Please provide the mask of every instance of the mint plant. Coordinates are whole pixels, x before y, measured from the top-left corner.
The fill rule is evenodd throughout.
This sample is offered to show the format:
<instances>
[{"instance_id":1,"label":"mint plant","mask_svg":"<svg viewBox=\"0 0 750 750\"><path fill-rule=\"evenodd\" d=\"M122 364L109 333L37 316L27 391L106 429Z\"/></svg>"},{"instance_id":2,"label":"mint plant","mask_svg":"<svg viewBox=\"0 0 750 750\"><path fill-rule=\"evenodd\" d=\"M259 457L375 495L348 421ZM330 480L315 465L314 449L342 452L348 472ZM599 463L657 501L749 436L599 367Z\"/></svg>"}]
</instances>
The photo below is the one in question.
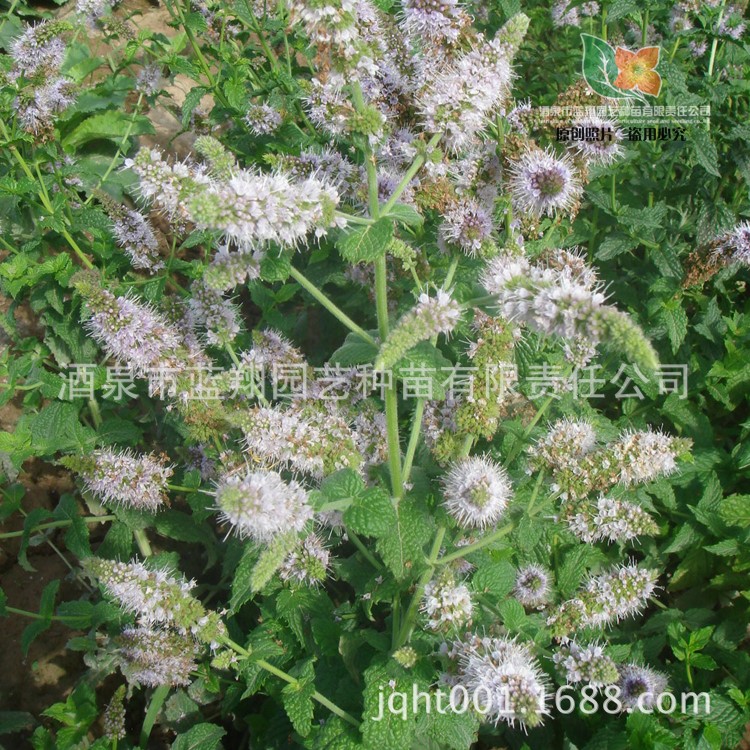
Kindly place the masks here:
<instances>
[{"instance_id":1,"label":"mint plant","mask_svg":"<svg viewBox=\"0 0 750 750\"><path fill-rule=\"evenodd\" d=\"M748 400L748 179L745 27L740 6L680 3L640 9L628 2L539 4L360 0L164 0L157 29L127 3L79 0L51 11L14 0L0 21L0 285L10 304L3 316L2 403L19 405L20 417L0 438L2 540L23 570L34 571L34 550L44 544L68 566L65 598L56 579L47 583L35 612L0 592L0 614L30 619L19 646L23 653L55 622L72 628L67 650L81 655L75 689L39 714L17 705L0 714L0 733L38 748L452 748L736 748L750 719L747 696L748 426L739 415ZM69 473L75 484L49 507L28 505L25 479L46 465ZM619 104L670 110L668 126L638 129L605 97L617 88ZM604 77L594 89L579 76L605 48ZM16 320L26 310L37 324L27 331ZM711 119L681 124L692 108Z\"/></svg>"}]
</instances>

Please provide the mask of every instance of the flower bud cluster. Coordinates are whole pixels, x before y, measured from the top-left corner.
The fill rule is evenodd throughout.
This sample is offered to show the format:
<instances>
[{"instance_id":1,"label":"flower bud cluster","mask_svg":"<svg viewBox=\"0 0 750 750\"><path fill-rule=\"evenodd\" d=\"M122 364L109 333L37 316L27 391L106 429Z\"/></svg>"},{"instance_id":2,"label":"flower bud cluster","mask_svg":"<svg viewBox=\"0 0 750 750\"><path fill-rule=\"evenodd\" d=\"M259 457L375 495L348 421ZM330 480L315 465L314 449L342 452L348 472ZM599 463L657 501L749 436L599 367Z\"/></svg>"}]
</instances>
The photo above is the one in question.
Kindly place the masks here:
<instances>
[{"instance_id":1,"label":"flower bud cluster","mask_svg":"<svg viewBox=\"0 0 750 750\"><path fill-rule=\"evenodd\" d=\"M440 334L448 334L455 328L461 318L461 308L448 292L439 289L435 296L431 297L426 293L421 294L415 307L403 316L394 327L382 344L375 363L375 368L380 370L390 368L415 345Z\"/></svg>"},{"instance_id":2,"label":"flower bud cluster","mask_svg":"<svg viewBox=\"0 0 750 750\"><path fill-rule=\"evenodd\" d=\"M249 538L258 543L269 543L279 534L292 531L300 532L313 515L305 488L294 480L286 481L276 472L268 470L260 470L241 475L230 475L220 480L216 489L216 505L222 521L229 523L240 538Z\"/></svg>"},{"instance_id":3,"label":"flower bud cluster","mask_svg":"<svg viewBox=\"0 0 750 750\"><path fill-rule=\"evenodd\" d=\"M641 330L627 316L605 303L605 298L595 274L577 255L561 249L547 259L547 263L531 263L523 256L507 254L496 257L489 261L483 277L483 284L489 293L497 296L500 310L507 319L520 322L543 334L560 336L569 339L582 339L596 345L603 341L624 355L632 362L652 370L656 368L658 361L656 354Z\"/></svg>"},{"instance_id":4,"label":"flower bud cluster","mask_svg":"<svg viewBox=\"0 0 750 750\"><path fill-rule=\"evenodd\" d=\"M643 535L652 535L658 532L658 527L652 517L639 506L634 503L602 496L594 503L585 503L577 506L576 512L566 519L571 530L582 541L589 543L600 541L615 542L626 542Z\"/></svg>"},{"instance_id":5,"label":"flower bud cluster","mask_svg":"<svg viewBox=\"0 0 750 750\"><path fill-rule=\"evenodd\" d=\"M629 486L646 482L674 473L677 468L677 460L689 450L690 442L652 429L626 431L616 440L604 445L599 445L593 427L584 420L561 419L550 426L547 435L530 448L529 453L536 467L546 467L552 470L554 484L561 492L563 500L580 500L594 490L606 491L617 483ZM642 516L637 523L649 524Z\"/></svg>"},{"instance_id":6,"label":"flower bud cluster","mask_svg":"<svg viewBox=\"0 0 750 750\"><path fill-rule=\"evenodd\" d=\"M599 643L591 643L585 646L581 646L574 641L569 641L557 649L552 661L564 670L566 681L570 684L586 683L596 688L615 683L619 677L617 667L613 660L604 652L604 648Z\"/></svg>"},{"instance_id":7,"label":"flower bud cluster","mask_svg":"<svg viewBox=\"0 0 750 750\"><path fill-rule=\"evenodd\" d=\"M160 626L170 628L182 635L192 634L198 641L214 646L225 633L225 627L217 613L207 611L191 593L194 583L172 573L164 568L150 569L139 562L122 563L90 556L82 564L85 572L100 583L105 592L126 611L136 615L140 624L149 627Z\"/></svg>"},{"instance_id":8,"label":"flower bud cluster","mask_svg":"<svg viewBox=\"0 0 750 750\"><path fill-rule=\"evenodd\" d=\"M150 512L156 512L167 503L167 483L173 472L172 467L167 464L167 456L151 454L136 456L129 451L118 451L107 449L93 451L91 457L76 459L68 465L81 474L86 489L103 500L105 504L118 505L128 508Z\"/></svg>"},{"instance_id":9,"label":"flower bud cluster","mask_svg":"<svg viewBox=\"0 0 750 750\"><path fill-rule=\"evenodd\" d=\"M483 718L496 724L504 722L514 727L517 721L524 730L542 725L545 716L549 714L547 699L550 691L547 679L528 646L509 639L476 637L469 642L460 644L454 651L458 655L459 667L457 682L465 687L470 695L488 696L488 709Z\"/></svg>"},{"instance_id":10,"label":"flower bud cluster","mask_svg":"<svg viewBox=\"0 0 750 750\"><path fill-rule=\"evenodd\" d=\"M530 564L518 570L513 594L524 607L540 607L547 603L550 593L550 576L548 571L541 566L534 564Z\"/></svg>"},{"instance_id":11,"label":"flower bud cluster","mask_svg":"<svg viewBox=\"0 0 750 750\"><path fill-rule=\"evenodd\" d=\"M330 553L319 536L315 534L310 534L298 543L296 547L291 551L282 564L279 570L280 578L284 581L291 581L295 583L315 588L321 585L328 576L330 565Z\"/></svg>"},{"instance_id":12,"label":"flower bud cluster","mask_svg":"<svg viewBox=\"0 0 750 750\"><path fill-rule=\"evenodd\" d=\"M656 589L657 571L639 568L634 562L600 575L592 577L575 598L565 601L549 616L547 623L555 637L564 638L574 631L584 628L606 626L639 612Z\"/></svg>"},{"instance_id":13,"label":"flower bud cluster","mask_svg":"<svg viewBox=\"0 0 750 750\"><path fill-rule=\"evenodd\" d=\"M197 667L195 660L198 650L192 637L188 635L181 635L173 631L153 629L146 627L127 627L119 637L122 670L129 682L149 687L157 687L163 685L172 687L187 686L191 680L191 674Z\"/></svg>"},{"instance_id":14,"label":"flower bud cluster","mask_svg":"<svg viewBox=\"0 0 750 750\"><path fill-rule=\"evenodd\" d=\"M428 619L427 624L428 629L435 631L447 631L470 624L473 609L473 605L468 588L462 584L457 584L452 573L448 569L425 586L421 609Z\"/></svg>"},{"instance_id":15,"label":"flower bud cluster","mask_svg":"<svg viewBox=\"0 0 750 750\"><path fill-rule=\"evenodd\" d=\"M286 407L256 407L244 414L238 415L237 420L245 435L246 452L255 459L270 465L279 464L319 479L342 468L359 469L362 464L362 457L357 447L357 438L344 414L324 402L299 400Z\"/></svg>"}]
</instances>

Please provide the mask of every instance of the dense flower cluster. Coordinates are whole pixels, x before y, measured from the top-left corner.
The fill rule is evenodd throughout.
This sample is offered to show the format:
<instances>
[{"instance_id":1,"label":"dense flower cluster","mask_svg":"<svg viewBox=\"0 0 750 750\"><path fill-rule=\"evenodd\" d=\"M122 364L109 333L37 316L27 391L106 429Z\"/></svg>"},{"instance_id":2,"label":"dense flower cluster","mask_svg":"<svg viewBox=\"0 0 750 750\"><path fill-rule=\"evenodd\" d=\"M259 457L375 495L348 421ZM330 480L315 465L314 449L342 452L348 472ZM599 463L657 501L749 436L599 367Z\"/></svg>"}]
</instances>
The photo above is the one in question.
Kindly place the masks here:
<instances>
[{"instance_id":1,"label":"dense flower cluster","mask_svg":"<svg viewBox=\"0 0 750 750\"><path fill-rule=\"evenodd\" d=\"M320 478L341 468L360 468L363 459L357 447L358 440L346 417L337 408L326 408L325 403L299 400L286 407L255 407L248 412L237 417L245 435L246 451L249 455L270 465L280 464L309 475Z\"/></svg>"},{"instance_id":2,"label":"dense flower cluster","mask_svg":"<svg viewBox=\"0 0 750 750\"><path fill-rule=\"evenodd\" d=\"M502 516L509 502L512 492L510 482L504 469L489 457L476 456L461 460L452 466L444 481L444 505L447 511L461 526L481 528L496 524Z\"/></svg>"},{"instance_id":3,"label":"dense flower cluster","mask_svg":"<svg viewBox=\"0 0 750 750\"><path fill-rule=\"evenodd\" d=\"M642 708L652 710L658 698L667 688L667 679L663 674L645 667L633 664L619 666L619 677L616 683L621 690L619 698L623 705L623 711L630 711Z\"/></svg>"},{"instance_id":4,"label":"dense flower cluster","mask_svg":"<svg viewBox=\"0 0 750 750\"><path fill-rule=\"evenodd\" d=\"M549 616L547 623L556 637L564 637L573 631L589 627L601 627L611 624L640 611L656 589L657 571L640 568L633 562L600 575L592 577L575 598L565 601Z\"/></svg>"},{"instance_id":5,"label":"dense flower cluster","mask_svg":"<svg viewBox=\"0 0 750 750\"><path fill-rule=\"evenodd\" d=\"M86 489L101 498L104 503L153 512L163 507L167 499L167 483L173 472L172 467L168 466L164 456L148 455L136 456L128 451L98 450L93 453L90 459L84 460L80 470Z\"/></svg>"},{"instance_id":6,"label":"dense flower cluster","mask_svg":"<svg viewBox=\"0 0 750 750\"><path fill-rule=\"evenodd\" d=\"M520 603L527 607L539 607L546 603L550 594L549 572L539 565L532 564L519 569L515 583L514 594Z\"/></svg>"},{"instance_id":7,"label":"dense flower cluster","mask_svg":"<svg viewBox=\"0 0 750 750\"><path fill-rule=\"evenodd\" d=\"M650 515L639 506L634 503L601 496L595 503L578 505L576 512L567 519L569 528L581 540L588 543L599 541L618 542L626 542L639 536L655 534L659 529Z\"/></svg>"},{"instance_id":8,"label":"dense flower cluster","mask_svg":"<svg viewBox=\"0 0 750 750\"><path fill-rule=\"evenodd\" d=\"M301 531L312 516L305 489L295 481L285 482L277 472L264 470L251 472L242 476L232 475L221 480L216 489L216 504L223 521L228 522L240 537L263 543L271 541L276 535L284 532Z\"/></svg>"},{"instance_id":9,"label":"dense flower cluster","mask_svg":"<svg viewBox=\"0 0 750 750\"><path fill-rule=\"evenodd\" d=\"M439 289L433 298L426 293L420 295L416 306L401 318L381 346L375 365L375 369L385 369L392 366L410 349L418 343L439 335L450 333L459 322L461 315L461 308L448 292Z\"/></svg>"},{"instance_id":10,"label":"dense flower cluster","mask_svg":"<svg viewBox=\"0 0 750 750\"><path fill-rule=\"evenodd\" d=\"M560 213L571 213L579 201L582 190L580 178L570 158L566 155L556 155L550 150L544 151L532 149L526 151L512 164L509 188L514 207L518 211L536 216L553 215Z\"/></svg>"},{"instance_id":11,"label":"dense flower cluster","mask_svg":"<svg viewBox=\"0 0 750 750\"><path fill-rule=\"evenodd\" d=\"M470 623L473 606L468 588L462 584L457 584L451 572L445 572L436 579L428 583L425 587L421 608L427 618L427 627L434 631L445 631L464 626Z\"/></svg>"},{"instance_id":12,"label":"dense flower cluster","mask_svg":"<svg viewBox=\"0 0 750 750\"><path fill-rule=\"evenodd\" d=\"M120 650L123 660L122 669L129 681L150 687L166 686L187 686L191 680L191 672L195 670L196 645L192 638L181 635L177 633L140 626L125 628L119 638Z\"/></svg>"},{"instance_id":13,"label":"dense flower cluster","mask_svg":"<svg viewBox=\"0 0 750 750\"><path fill-rule=\"evenodd\" d=\"M501 255L489 261L483 277L483 284L489 293L497 296L500 310L507 319L528 325L541 333L575 340L581 338L595 345L603 341L630 358L632 362L653 370L658 362L656 354L640 329L625 314L606 304L595 272L585 264L579 256L566 250L561 250L550 256L548 263L531 263L525 256Z\"/></svg>"},{"instance_id":14,"label":"dense flower cluster","mask_svg":"<svg viewBox=\"0 0 750 750\"><path fill-rule=\"evenodd\" d=\"M279 574L282 580L313 587L317 587L324 582L328 574L330 566L330 553L319 536L315 534L311 534L306 537L291 551L282 564L279 570Z\"/></svg>"},{"instance_id":15,"label":"dense flower cluster","mask_svg":"<svg viewBox=\"0 0 750 750\"><path fill-rule=\"evenodd\" d=\"M60 74L67 48L61 34L70 29L69 24L59 21L44 21L28 28L9 46L14 66L9 77L19 85L18 94L13 104L21 127L37 136L49 134L56 116L75 102L76 88L74 82Z\"/></svg>"},{"instance_id":16,"label":"dense flower cluster","mask_svg":"<svg viewBox=\"0 0 750 750\"><path fill-rule=\"evenodd\" d=\"M90 557L83 561L84 571L98 581L104 590L126 611L136 615L140 624L146 627L162 626L171 628L183 635L191 634L201 642L215 645L225 632L225 627L216 613L208 612L191 593L194 584L164 568L150 569L140 562L125 563Z\"/></svg>"},{"instance_id":17,"label":"dense flower cluster","mask_svg":"<svg viewBox=\"0 0 750 750\"><path fill-rule=\"evenodd\" d=\"M583 647L572 640L558 648L553 657L553 661L564 670L566 681L571 684L586 683L594 687L600 687L615 683L619 676L617 667L613 660L606 654L603 647L597 643L591 643Z\"/></svg>"},{"instance_id":18,"label":"dense flower cluster","mask_svg":"<svg viewBox=\"0 0 750 750\"><path fill-rule=\"evenodd\" d=\"M514 726L517 721L523 728L532 728L541 725L549 711L546 704L549 694L547 679L528 646L510 639L482 638L476 637L459 645L457 649L459 663L458 684L463 684L471 695L489 696L485 719L496 724L504 722Z\"/></svg>"},{"instance_id":19,"label":"dense flower cluster","mask_svg":"<svg viewBox=\"0 0 750 750\"><path fill-rule=\"evenodd\" d=\"M138 211L127 209L122 209L112 218L114 235L118 244L123 248L130 258L134 268L150 270L154 272L164 267L158 256L158 241L148 220Z\"/></svg>"}]
</instances>

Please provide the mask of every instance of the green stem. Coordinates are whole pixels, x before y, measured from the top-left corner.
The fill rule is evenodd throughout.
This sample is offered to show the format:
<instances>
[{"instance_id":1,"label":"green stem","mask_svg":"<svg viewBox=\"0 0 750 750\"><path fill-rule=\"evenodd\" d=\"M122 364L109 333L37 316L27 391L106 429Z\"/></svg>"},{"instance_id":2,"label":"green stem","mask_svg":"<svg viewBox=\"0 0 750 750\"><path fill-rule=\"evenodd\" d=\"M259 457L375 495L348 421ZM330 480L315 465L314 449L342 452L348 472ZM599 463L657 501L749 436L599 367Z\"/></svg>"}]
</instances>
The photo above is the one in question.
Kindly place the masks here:
<instances>
[{"instance_id":1,"label":"green stem","mask_svg":"<svg viewBox=\"0 0 750 750\"><path fill-rule=\"evenodd\" d=\"M312 695L312 698L348 723L356 727L360 727L360 722L348 713L332 702L316 690ZM265 660L258 658L255 662L262 668L286 682L294 685L298 685L299 681L287 673ZM222 643L246 658L251 656L251 652L246 649L227 637L223 637Z\"/></svg>"},{"instance_id":2,"label":"green stem","mask_svg":"<svg viewBox=\"0 0 750 750\"><path fill-rule=\"evenodd\" d=\"M320 289L295 268L291 267L291 276L326 309L348 328L373 346L377 346L375 339L358 325L326 296Z\"/></svg>"},{"instance_id":3,"label":"green stem","mask_svg":"<svg viewBox=\"0 0 750 750\"><path fill-rule=\"evenodd\" d=\"M125 146L135 124L135 120L138 114L144 95L141 91L137 101L124 135L121 139L116 152L112 158L108 167L104 174L98 181L96 186L84 203L86 206L95 196L96 191L100 189L114 169L119 158L123 155Z\"/></svg>"},{"instance_id":4,"label":"green stem","mask_svg":"<svg viewBox=\"0 0 750 750\"><path fill-rule=\"evenodd\" d=\"M403 476L402 480L404 484L408 483L421 431L424 409L426 400L421 398L417 401L412 418L412 425L408 444L403 466Z\"/></svg>"},{"instance_id":5,"label":"green stem","mask_svg":"<svg viewBox=\"0 0 750 750\"><path fill-rule=\"evenodd\" d=\"M424 154L419 154L404 175L401 181L382 208L382 213L387 214L393 207L401 195L424 163L426 158L426 153L428 153L435 147L442 137L442 133L437 133L431 138L426 147Z\"/></svg>"},{"instance_id":6,"label":"green stem","mask_svg":"<svg viewBox=\"0 0 750 750\"><path fill-rule=\"evenodd\" d=\"M348 537L370 564L378 570L382 570L383 566L372 554L357 535L349 529L347 528L346 532Z\"/></svg>"},{"instance_id":7,"label":"green stem","mask_svg":"<svg viewBox=\"0 0 750 750\"><path fill-rule=\"evenodd\" d=\"M515 522L511 522L473 544L462 547L457 551L449 554L436 561L436 566L442 566L448 563L461 558L490 544L507 535L515 528Z\"/></svg>"},{"instance_id":8,"label":"green stem","mask_svg":"<svg viewBox=\"0 0 750 750\"><path fill-rule=\"evenodd\" d=\"M164 704L171 688L167 685L161 685L155 689L150 699L148 707L141 730L139 741L139 745L143 748L147 748L149 738L159 712Z\"/></svg>"},{"instance_id":9,"label":"green stem","mask_svg":"<svg viewBox=\"0 0 750 750\"><path fill-rule=\"evenodd\" d=\"M712 43L707 75L709 79L712 78L718 43L718 37L714 36ZM717 30L722 21L724 12L725 0L722 0L717 24Z\"/></svg>"},{"instance_id":10,"label":"green stem","mask_svg":"<svg viewBox=\"0 0 750 750\"><path fill-rule=\"evenodd\" d=\"M419 606L425 587L432 578L442 544L445 536L446 530L445 526L440 526L437 530L427 562L427 568L422 574L418 582L408 608L404 616L402 624L396 644L396 650L409 641L413 630L417 615Z\"/></svg>"},{"instance_id":11,"label":"green stem","mask_svg":"<svg viewBox=\"0 0 750 750\"><path fill-rule=\"evenodd\" d=\"M649 10L647 6L643 14L642 27L642 37L641 46L645 48L647 41L647 35L649 19Z\"/></svg>"},{"instance_id":12,"label":"green stem","mask_svg":"<svg viewBox=\"0 0 750 750\"><path fill-rule=\"evenodd\" d=\"M32 534L49 529L56 528L63 528L72 524L74 522L70 519L62 520L44 523L32 528L28 533ZM81 517L85 523L103 523L116 520L116 516L112 515L103 515L97 516ZM23 529L19 531L0 533L0 539L5 539L21 537L26 533Z\"/></svg>"},{"instance_id":13,"label":"green stem","mask_svg":"<svg viewBox=\"0 0 750 750\"><path fill-rule=\"evenodd\" d=\"M153 552L146 534L143 529L138 529L133 532L138 547L143 557L150 557L153 553Z\"/></svg>"}]
</instances>

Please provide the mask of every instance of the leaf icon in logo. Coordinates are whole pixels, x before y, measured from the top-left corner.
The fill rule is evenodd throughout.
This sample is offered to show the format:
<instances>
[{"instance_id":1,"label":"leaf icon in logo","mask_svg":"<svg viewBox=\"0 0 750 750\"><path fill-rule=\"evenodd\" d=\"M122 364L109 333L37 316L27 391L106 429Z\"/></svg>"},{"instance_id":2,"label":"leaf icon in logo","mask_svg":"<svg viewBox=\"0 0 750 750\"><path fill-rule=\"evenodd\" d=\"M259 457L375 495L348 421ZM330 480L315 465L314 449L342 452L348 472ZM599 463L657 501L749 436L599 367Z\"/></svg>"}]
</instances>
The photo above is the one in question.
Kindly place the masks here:
<instances>
[{"instance_id":1,"label":"leaf icon in logo","mask_svg":"<svg viewBox=\"0 0 750 750\"><path fill-rule=\"evenodd\" d=\"M616 60L615 50L606 42L589 34L581 34L583 45L583 54L582 69L583 77L594 92L606 98L623 99L634 97L642 99L638 92L633 90L626 91L615 86L614 82L620 73Z\"/></svg>"}]
</instances>

